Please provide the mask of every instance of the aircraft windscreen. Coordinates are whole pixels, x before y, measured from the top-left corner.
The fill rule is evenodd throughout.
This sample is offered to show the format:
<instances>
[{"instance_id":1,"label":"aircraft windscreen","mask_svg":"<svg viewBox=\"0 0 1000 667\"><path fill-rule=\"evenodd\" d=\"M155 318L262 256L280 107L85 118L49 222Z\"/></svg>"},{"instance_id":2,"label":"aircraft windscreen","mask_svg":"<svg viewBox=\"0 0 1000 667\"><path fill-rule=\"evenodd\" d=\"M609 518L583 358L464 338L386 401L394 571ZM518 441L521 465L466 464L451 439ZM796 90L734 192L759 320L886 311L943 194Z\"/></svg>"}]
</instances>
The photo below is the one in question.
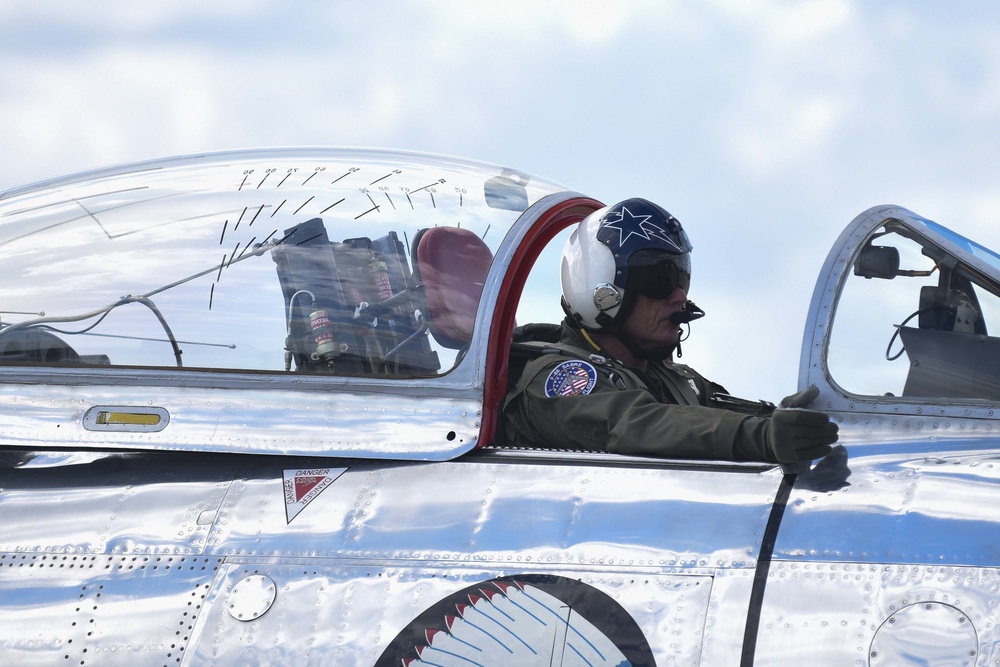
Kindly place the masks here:
<instances>
[{"instance_id":1,"label":"aircraft windscreen","mask_svg":"<svg viewBox=\"0 0 1000 667\"><path fill-rule=\"evenodd\" d=\"M563 188L519 172L456 159L392 152L345 150L243 151L146 163L71 177L8 193L0 201L0 364L70 364L405 376L425 376L447 372L460 360L474 329L479 298L494 254L514 222L531 203Z\"/></svg>"},{"instance_id":2,"label":"aircraft windscreen","mask_svg":"<svg viewBox=\"0 0 1000 667\"><path fill-rule=\"evenodd\" d=\"M924 218L920 218L920 221L926 225L927 227L967 252L971 255L985 262L1000 271L1000 255L993 251L931 220Z\"/></svg>"},{"instance_id":3,"label":"aircraft windscreen","mask_svg":"<svg viewBox=\"0 0 1000 667\"><path fill-rule=\"evenodd\" d=\"M850 393L865 396L914 398L1000 400L1000 281L969 264L972 256L1000 269L998 255L933 222L923 221L936 235L957 246L963 253L950 252L931 235L925 237L898 223L890 223L870 237L855 259L853 269L842 289L832 327L827 362L833 381Z\"/></svg>"}]
</instances>

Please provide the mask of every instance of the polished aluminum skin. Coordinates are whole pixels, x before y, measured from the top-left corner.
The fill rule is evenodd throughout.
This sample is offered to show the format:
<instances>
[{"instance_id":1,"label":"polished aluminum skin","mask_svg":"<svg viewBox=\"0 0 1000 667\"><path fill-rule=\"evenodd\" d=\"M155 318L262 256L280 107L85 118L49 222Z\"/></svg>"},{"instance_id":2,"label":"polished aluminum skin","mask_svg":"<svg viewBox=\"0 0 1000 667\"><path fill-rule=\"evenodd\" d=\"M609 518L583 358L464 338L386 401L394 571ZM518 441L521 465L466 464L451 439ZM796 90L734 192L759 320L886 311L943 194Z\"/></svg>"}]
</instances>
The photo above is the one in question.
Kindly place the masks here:
<instances>
[{"instance_id":1,"label":"polished aluminum skin","mask_svg":"<svg viewBox=\"0 0 1000 667\"><path fill-rule=\"evenodd\" d=\"M288 522L281 466L317 473L317 460L192 454L186 462L171 454L111 454L82 463L55 455L26 461L5 474L0 506L7 528L2 545L3 625L10 634L0 647L12 664L48 664L63 660L93 664L168 664L181 655L192 664L281 664L287 661L370 665L400 631L430 605L464 587L506 575L543 574L579 580L615 598L653 638L662 631L671 641L649 644L657 664L696 663L703 650L699 632L707 623L729 637L742 631L741 614L718 615L719 590L741 608L747 605L748 586L779 472L751 464L721 470L707 464L680 475L652 460L608 460L600 467L581 465L574 454L479 455L455 462L415 464L349 461L344 472ZM690 512L698 506L713 514L719 530L704 531L704 512ZM642 499L622 513L622 488ZM715 494L725 487L733 501L720 504ZM712 581L743 573L719 589ZM65 623L40 623L42 617L65 619Z\"/></svg>"},{"instance_id":2,"label":"polished aluminum skin","mask_svg":"<svg viewBox=\"0 0 1000 667\"><path fill-rule=\"evenodd\" d=\"M0 321L0 658L2 665L871 665L1000 665L1000 530L997 401L989 356L1000 321L1000 258L953 232L900 207L871 208L847 227L820 273L804 336L800 385L820 388L817 404L841 425L841 448L809 467L783 469L769 464L666 460L575 452L510 450L488 446L489 397L505 381L486 374L507 351L496 320L515 279L550 236L557 211L586 209L581 196L519 172L448 158L387 152L298 150L195 156L65 178L0 196L0 251L5 258ZM323 262L292 259L285 275L276 270L285 250L240 235L273 217L266 230L286 233L319 216L340 264L346 293L379 264L355 262L367 240L440 226L474 230L495 258L486 273L471 337L455 350L413 319L426 367L398 366L384 343L403 335L374 321L390 311L354 304L359 316L341 320L365 341L366 357L355 367L302 352L303 328L288 371L282 358L299 294L288 275ZM135 301L106 308L127 294L151 299L185 353L181 364L151 308ZM419 299L412 287L389 304ZM296 247L327 249L304 236ZM196 277L210 255L215 270Z\"/></svg>"}]
</instances>

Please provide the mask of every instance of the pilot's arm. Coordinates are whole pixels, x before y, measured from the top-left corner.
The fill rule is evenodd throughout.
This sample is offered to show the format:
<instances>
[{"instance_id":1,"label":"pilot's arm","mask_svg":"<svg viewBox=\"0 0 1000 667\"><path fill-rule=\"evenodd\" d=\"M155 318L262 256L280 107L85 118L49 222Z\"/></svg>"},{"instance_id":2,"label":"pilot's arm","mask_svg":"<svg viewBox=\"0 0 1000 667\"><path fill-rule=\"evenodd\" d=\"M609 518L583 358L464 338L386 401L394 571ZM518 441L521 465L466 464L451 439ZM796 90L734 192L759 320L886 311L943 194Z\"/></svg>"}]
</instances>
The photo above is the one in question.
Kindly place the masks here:
<instances>
[{"instance_id":1,"label":"pilot's arm","mask_svg":"<svg viewBox=\"0 0 1000 667\"><path fill-rule=\"evenodd\" d=\"M821 413L804 410L778 410L774 417L763 419L728 410L697 405L679 405L660 403L646 388L631 386L621 389L606 373L598 372L592 363L567 361L566 357L547 355L528 363L518 383L507 397L504 407L505 431L509 444L679 458L789 462L812 460L829 452L831 443L836 441L836 427Z\"/></svg>"}]
</instances>

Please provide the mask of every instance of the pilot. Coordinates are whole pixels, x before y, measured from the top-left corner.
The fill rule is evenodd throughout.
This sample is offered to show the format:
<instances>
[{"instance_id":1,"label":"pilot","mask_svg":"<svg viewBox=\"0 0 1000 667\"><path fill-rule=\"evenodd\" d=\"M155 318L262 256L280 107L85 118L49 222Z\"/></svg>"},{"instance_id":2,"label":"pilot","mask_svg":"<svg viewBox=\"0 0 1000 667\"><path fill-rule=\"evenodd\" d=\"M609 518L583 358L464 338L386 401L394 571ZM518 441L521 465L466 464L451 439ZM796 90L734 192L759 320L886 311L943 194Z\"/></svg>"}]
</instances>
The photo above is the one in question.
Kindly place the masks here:
<instances>
[{"instance_id":1,"label":"pilot","mask_svg":"<svg viewBox=\"0 0 1000 667\"><path fill-rule=\"evenodd\" d=\"M673 360L681 341L681 325L705 314L687 299L691 273L690 255L692 247L679 222L661 206L636 197L596 211L582 221L564 246L561 268L562 306L567 315L561 325L527 325L515 331L510 388L503 404L502 437L509 445L560 448L667 457L799 463L829 454L839 429L821 412L802 409L816 397L815 387L785 399L777 410L769 403L747 401L728 396L723 388Z\"/></svg>"}]
</instances>

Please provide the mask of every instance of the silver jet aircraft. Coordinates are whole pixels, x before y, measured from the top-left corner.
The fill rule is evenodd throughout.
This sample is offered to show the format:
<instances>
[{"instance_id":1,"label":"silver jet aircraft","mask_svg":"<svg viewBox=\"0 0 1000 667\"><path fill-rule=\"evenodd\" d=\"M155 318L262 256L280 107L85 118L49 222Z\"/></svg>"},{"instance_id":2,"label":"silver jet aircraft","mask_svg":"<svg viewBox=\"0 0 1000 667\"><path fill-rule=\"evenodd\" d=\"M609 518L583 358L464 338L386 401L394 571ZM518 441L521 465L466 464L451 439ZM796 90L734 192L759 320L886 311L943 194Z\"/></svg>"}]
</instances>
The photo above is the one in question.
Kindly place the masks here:
<instances>
[{"instance_id":1,"label":"silver jet aircraft","mask_svg":"<svg viewBox=\"0 0 1000 667\"><path fill-rule=\"evenodd\" d=\"M848 225L822 267L807 318L798 384L820 390L815 404L839 424L842 446L811 466L658 459L544 449L505 449L494 444L511 359L511 329L540 308L558 317L558 287L528 279L539 256L558 233L602 206L599 201L526 173L460 159L385 151L300 149L233 152L151 161L56 179L0 193L0 665L331 665L472 667L478 665L651 666L679 665L994 666L1000 660L1000 337L1000 256L937 223L895 205L871 208Z\"/></svg>"}]
</instances>

